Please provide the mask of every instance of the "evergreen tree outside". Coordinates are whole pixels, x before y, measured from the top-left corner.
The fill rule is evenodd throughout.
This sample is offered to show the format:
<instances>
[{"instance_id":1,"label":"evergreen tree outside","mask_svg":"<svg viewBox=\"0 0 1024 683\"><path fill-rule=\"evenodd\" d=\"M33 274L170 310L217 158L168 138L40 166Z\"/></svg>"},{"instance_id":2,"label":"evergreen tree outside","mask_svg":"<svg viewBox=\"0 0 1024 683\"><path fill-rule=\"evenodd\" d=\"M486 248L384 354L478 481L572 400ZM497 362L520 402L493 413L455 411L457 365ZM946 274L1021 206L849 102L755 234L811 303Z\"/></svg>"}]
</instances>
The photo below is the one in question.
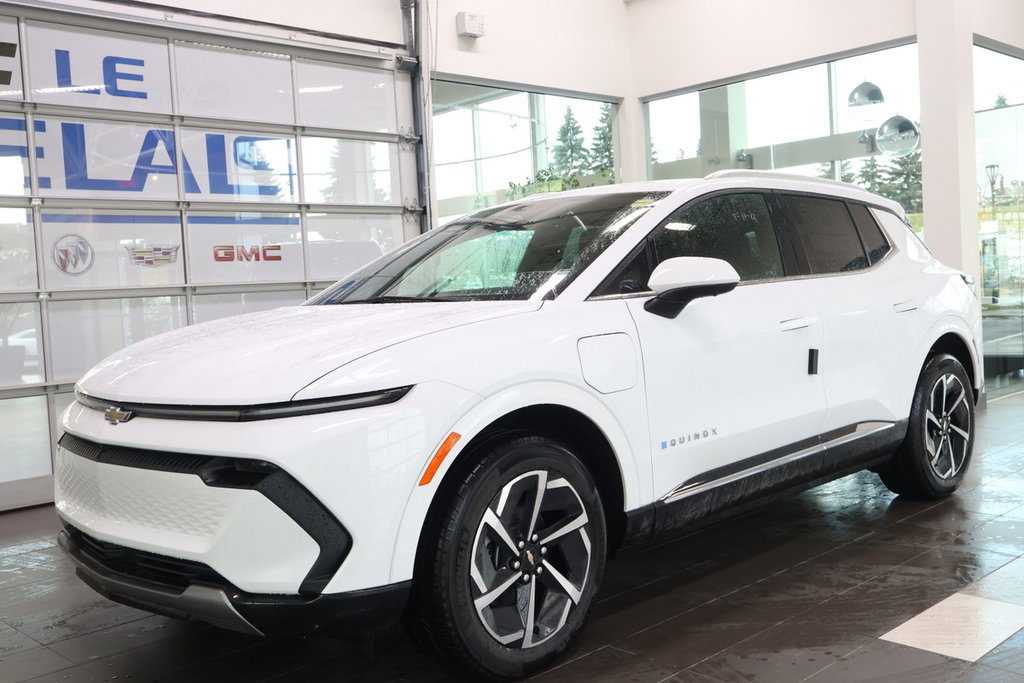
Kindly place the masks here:
<instances>
[{"instance_id":1,"label":"evergreen tree outside","mask_svg":"<svg viewBox=\"0 0 1024 683\"><path fill-rule=\"evenodd\" d=\"M904 156L895 158L883 172L883 195L901 204L907 213L921 213L923 209L922 186L922 170L920 149L912 153Z\"/></svg>"},{"instance_id":2,"label":"evergreen tree outside","mask_svg":"<svg viewBox=\"0 0 1024 683\"><path fill-rule=\"evenodd\" d=\"M878 163L878 157L874 155L870 155L865 161L855 176L854 182L869 192L877 194L883 194L883 175L885 168Z\"/></svg>"},{"instance_id":3,"label":"evergreen tree outside","mask_svg":"<svg viewBox=\"0 0 1024 683\"><path fill-rule=\"evenodd\" d=\"M604 175L613 180L615 167L612 128L612 105L607 103L602 105L600 118L598 124L593 130L593 142L589 154L590 172Z\"/></svg>"},{"instance_id":4,"label":"evergreen tree outside","mask_svg":"<svg viewBox=\"0 0 1024 683\"><path fill-rule=\"evenodd\" d=\"M1006 97L1003 93L999 93L995 103L994 108L1004 108L1010 106Z\"/></svg>"},{"instance_id":5,"label":"evergreen tree outside","mask_svg":"<svg viewBox=\"0 0 1024 683\"><path fill-rule=\"evenodd\" d=\"M571 107L567 107L564 120L557 134L557 142L553 149L553 170L558 176L567 177L585 173L589 165L581 127L574 115Z\"/></svg>"},{"instance_id":6,"label":"evergreen tree outside","mask_svg":"<svg viewBox=\"0 0 1024 683\"><path fill-rule=\"evenodd\" d=\"M839 166L839 179L841 182L852 183L856 183L856 174L852 171L852 167L849 160L842 160L838 162ZM822 178L829 179L836 179L835 174L836 161L823 163L819 165L817 175Z\"/></svg>"}]
</instances>

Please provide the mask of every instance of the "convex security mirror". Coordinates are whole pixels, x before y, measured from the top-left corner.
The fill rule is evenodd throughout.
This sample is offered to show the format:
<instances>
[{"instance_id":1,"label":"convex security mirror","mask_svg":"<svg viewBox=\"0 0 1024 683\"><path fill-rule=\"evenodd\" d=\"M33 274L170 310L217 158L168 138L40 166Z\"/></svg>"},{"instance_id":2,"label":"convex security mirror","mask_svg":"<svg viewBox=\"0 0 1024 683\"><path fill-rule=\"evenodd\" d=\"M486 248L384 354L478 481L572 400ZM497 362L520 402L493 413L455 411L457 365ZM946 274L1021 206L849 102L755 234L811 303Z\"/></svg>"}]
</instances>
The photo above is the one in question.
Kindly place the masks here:
<instances>
[{"instance_id":1,"label":"convex security mirror","mask_svg":"<svg viewBox=\"0 0 1024 683\"><path fill-rule=\"evenodd\" d=\"M649 288L655 292L656 296L644 303L644 308L649 312L667 318L675 318L692 301L699 298L719 295L734 290L740 279L738 272L727 262L720 259L701 257L678 257L665 260L655 268L648 282Z\"/></svg>"}]
</instances>

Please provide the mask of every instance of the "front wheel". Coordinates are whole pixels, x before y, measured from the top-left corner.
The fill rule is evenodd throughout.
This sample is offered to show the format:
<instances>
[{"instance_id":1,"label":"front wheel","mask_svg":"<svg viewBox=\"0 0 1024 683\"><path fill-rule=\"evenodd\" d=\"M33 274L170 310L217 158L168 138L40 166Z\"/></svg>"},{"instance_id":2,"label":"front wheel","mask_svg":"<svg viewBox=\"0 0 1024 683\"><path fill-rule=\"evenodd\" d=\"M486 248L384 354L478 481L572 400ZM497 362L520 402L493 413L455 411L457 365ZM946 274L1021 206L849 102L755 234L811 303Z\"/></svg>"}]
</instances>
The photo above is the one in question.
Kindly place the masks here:
<instances>
[{"instance_id":1,"label":"front wheel","mask_svg":"<svg viewBox=\"0 0 1024 683\"><path fill-rule=\"evenodd\" d=\"M923 498L940 498L950 495L959 487L971 459L974 437L974 406L973 393L969 379L961 363L952 355L940 354L929 359L922 370L912 403L907 437L891 461L878 471L883 482L894 493Z\"/></svg>"},{"instance_id":2,"label":"front wheel","mask_svg":"<svg viewBox=\"0 0 1024 683\"><path fill-rule=\"evenodd\" d=\"M418 640L451 665L488 677L515 678L530 674L562 653L581 627L603 573L606 533L600 498L589 472L569 450L547 439L527 436L510 438L488 447L446 508L425 531L436 536L425 545L415 582L412 625Z\"/></svg>"}]
</instances>

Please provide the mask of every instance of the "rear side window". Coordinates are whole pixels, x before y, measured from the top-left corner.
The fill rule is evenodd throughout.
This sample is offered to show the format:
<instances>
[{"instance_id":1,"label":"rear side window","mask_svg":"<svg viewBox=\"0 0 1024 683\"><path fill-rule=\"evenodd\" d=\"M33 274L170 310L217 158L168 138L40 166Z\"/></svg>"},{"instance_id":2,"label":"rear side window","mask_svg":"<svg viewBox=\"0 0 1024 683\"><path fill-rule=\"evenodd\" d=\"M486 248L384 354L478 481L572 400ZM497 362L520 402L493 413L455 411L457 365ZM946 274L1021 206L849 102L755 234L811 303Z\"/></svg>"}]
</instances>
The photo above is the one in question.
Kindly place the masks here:
<instances>
[{"instance_id":1,"label":"rear side window","mask_svg":"<svg viewBox=\"0 0 1024 683\"><path fill-rule=\"evenodd\" d=\"M870 264L874 264L883 259L890 251L891 247L868 208L860 204L848 204L849 208L868 254Z\"/></svg>"},{"instance_id":2,"label":"rear side window","mask_svg":"<svg viewBox=\"0 0 1024 683\"><path fill-rule=\"evenodd\" d=\"M865 268L869 265L868 258L846 203L842 201L815 197L793 196L782 196L782 200L804 247L811 273L817 274L853 271Z\"/></svg>"}]
</instances>

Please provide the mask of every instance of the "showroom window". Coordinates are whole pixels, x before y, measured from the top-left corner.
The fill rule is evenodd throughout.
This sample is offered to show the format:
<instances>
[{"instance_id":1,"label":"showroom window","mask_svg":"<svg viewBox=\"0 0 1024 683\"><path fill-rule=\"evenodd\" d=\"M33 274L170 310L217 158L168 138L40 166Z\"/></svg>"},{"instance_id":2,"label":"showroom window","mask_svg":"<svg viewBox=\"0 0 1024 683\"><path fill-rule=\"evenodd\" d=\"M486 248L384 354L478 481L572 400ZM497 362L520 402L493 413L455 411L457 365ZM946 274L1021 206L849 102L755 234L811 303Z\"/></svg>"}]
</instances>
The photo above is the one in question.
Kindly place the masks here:
<instances>
[{"instance_id":1,"label":"showroom window","mask_svg":"<svg viewBox=\"0 0 1024 683\"><path fill-rule=\"evenodd\" d=\"M442 81L432 83L435 182L441 224L468 212L530 194L615 182L613 139L614 103Z\"/></svg>"},{"instance_id":2,"label":"showroom window","mask_svg":"<svg viewBox=\"0 0 1024 683\"><path fill-rule=\"evenodd\" d=\"M1024 60L976 46L974 50L975 125L976 142L979 242L984 350L987 392L991 398L1024 389L1024 292L1024 183Z\"/></svg>"},{"instance_id":3,"label":"showroom window","mask_svg":"<svg viewBox=\"0 0 1024 683\"><path fill-rule=\"evenodd\" d=\"M130 343L195 322L297 303L421 231L415 147L412 141L412 80L398 65L396 49L318 37L316 46L223 37L33 8L8 7L0 18L0 41L14 47L0 54L0 139L0 419L5 435L0 455L0 508L48 500L58 412L71 403L74 382L95 362Z\"/></svg>"},{"instance_id":4,"label":"showroom window","mask_svg":"<svg viewBox=\"0 0 1024 683\"><path fill-rule=\"evenodd\" d=\"M847 181L902 203L917 231L923 229L919 130L920 104L916 45L911 44L758 77L707 89L651 99L646 104L649 178L702 177L719 169L736 168L775 170Z\"/></svg>"}]
</instances>

